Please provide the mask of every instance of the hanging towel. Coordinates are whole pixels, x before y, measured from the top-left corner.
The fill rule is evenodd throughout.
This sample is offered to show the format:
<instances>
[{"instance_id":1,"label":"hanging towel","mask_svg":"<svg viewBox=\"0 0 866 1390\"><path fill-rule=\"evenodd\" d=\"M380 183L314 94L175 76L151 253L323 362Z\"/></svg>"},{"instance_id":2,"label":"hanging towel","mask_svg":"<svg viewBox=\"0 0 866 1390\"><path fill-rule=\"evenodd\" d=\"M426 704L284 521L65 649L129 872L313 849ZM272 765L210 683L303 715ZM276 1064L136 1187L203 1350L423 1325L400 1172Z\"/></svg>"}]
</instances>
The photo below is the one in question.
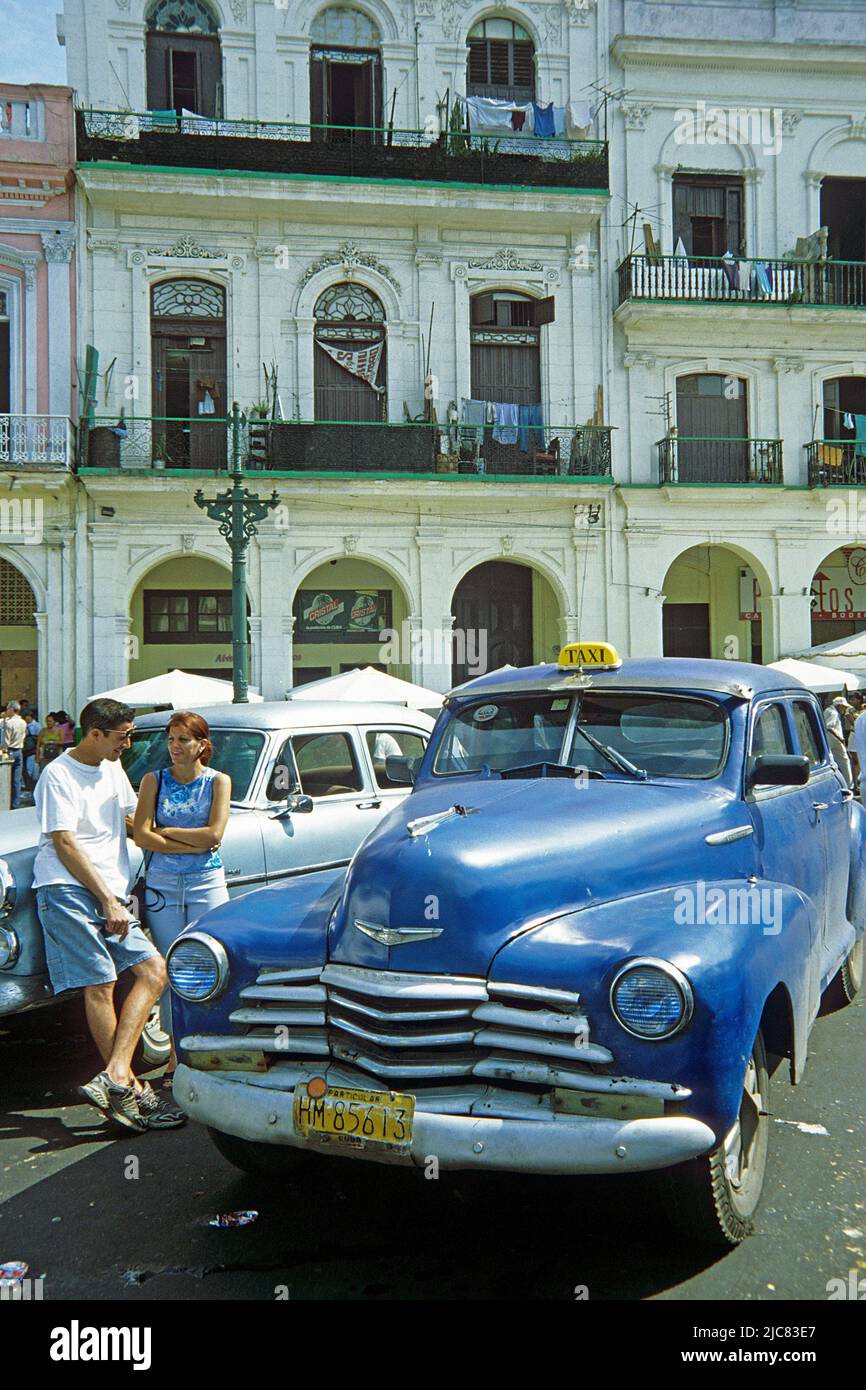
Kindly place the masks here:
<instances>
[{"instance_id":1,"label":"hanging towel","mask_svg":"<svg viewBox=\"0 0 866 1390\"><path fill-rule=\"evenodd\" d=\"M855 459L861 460L866 458L866 415L858 414L854 414L855 447L854 452Z\"/></svg>"},{"instance_id":2,"label":"hanging towel","mask_svg":"<svg viewBox=\"0 0 866 1390\"><path fill-rule=\"evenodd\" d=\"M483 439L483 429L486 422L487 412L487 405L485 401L466 398L462 398L461 421L461 427L467 431L472 447L476 447Z\"/></svg>"},{"instance_id":3,"label":"hanging towel","mask_svg":"<svg viewBox=\"0 0 866 1390\"><path fill-rule=\"evenodd\" d=\"M561 106L554 106L553 110L554 122L554 133L556 137L564 137L566 133L566 116L565 107Z\"/></svg>"},{"instance_id":4,"label":"hanging towel","mask_svg":"<svg viewBox=\"0 0 866 1390\"><path fill-rule=\"evenodd\" d=\"M761 297L765 298L769 298L772 292L772 288L769 271L771 267L759 262L754 262L754 269L758 287Z\"/></svg>"},{"instance_id":5,"label":"hanging towel","mask_svg":"<svg viewBox=\"0 0 866 1390\"><path fill-rule=\"evenodd\" d=\"M492 438L501 445L512 445L516 443L518 438L518 405L509 403L495 403L495 425Z\"/></svg>"},{"instance_id":6,"label":"hanging towel","mask_svg":"<svg viewBox=\"0 0 866 1390\"><path fill-rule=\"evenodd\" d=\"M722 265L730 290L736 290L739 288L739 282L738 267L730 253L726 253L722 260Z\"/></svg>"},{"instance_id":7,"label":"hanging towel","mask_svg":"<svg viewBox=\"0 0 866 1390\"><path fill-rule=\"evenodd\" d=\"M752 273L752 265L750 261L746 260L741 260L737 262L739 286L740 290L748 293L751 287Z\"/></svg>"},{"instance_id":8,"label":"hanging towel","mask_svg":"<svg viewBox=\"0 0 866 1390\"><path fill-rule=\"evenodd\" d=\"M535 136L541 138L553 138L555 134L554 108L552 102L545 108L534 102L535 128Z\"/></svg>"},{"instance_id":9,"label":"hanging towel","mask_svg":"<svg viewBox=\"0 0 866 1390\"><path fill-rule=\"evenodd\" d=\"M586 131L591 127L593 119L593 112L591 103L582 101L569 101L565 109L566 133L570 136L578 138L585 136Z\"/></svg>"},{"instance_id":10,"label":"hanging towel","mask_svg":"<svg viewBox=\"0 0 866 1390\"><path fill-rule=\"evenodd\" d=\"M535 131L535 119L534 106L532 102L513 107L514 129L519 130L522 135L527 136L534 135ZM516 121L522 116L522 124L516 124Z\"/></svg>"},{"instance_id":11,"label":"hanging towel","mask_svg":"<svg viewBox=\"0 0 866 1390\"><path fill-rule=\"evenodd\" d=\"M543 419L543 406L539 403L518 406L518 444L521 451L526 454L533 450L542 450L544 446Z\"/></svg>"},{"instance_id":12,"label":"hanging towel","mask_svg":"<svg viewBox=\"0 0 866 1390\"><path fill-rule=\"evenodd\" d=\"M681 258L688 259L688 255L682 236L680 236L677 241L674 252L674 256Z\"/></svg>"},{"instance_id":13,"label":"hanging towel","mask_svg":"<svg viewBox=\"0 0 866 1390\"><path fill-rule=\"evenodd\" d=\"M511 119L512 129L516 132L523 132L526 119L526 112L524 107L514 108L511 113Z\"/></svg>"},{"instance_id":14,"label":"hanging towel","mask_svg":"<svg viewBox=\"0 0 866 1390\"><path fill-rule=\"evenodd\" d=\"M853 431L855 427L854 424L854 417L852 413L848 412L844 412L842 416L842 421L845 428Z\"/></svg>"},{"instance_id":15,"label":"hanging towel","mask_svg":"<svg viewBox=\"0 0 866 1390\"><path fill-rule=\"evenodd\" d=\"M511 116L514 109L514 103L484 97L470 97L465 99L469 117L470 132L480 133L513 133Z\"/></svg>"}]
</instances>

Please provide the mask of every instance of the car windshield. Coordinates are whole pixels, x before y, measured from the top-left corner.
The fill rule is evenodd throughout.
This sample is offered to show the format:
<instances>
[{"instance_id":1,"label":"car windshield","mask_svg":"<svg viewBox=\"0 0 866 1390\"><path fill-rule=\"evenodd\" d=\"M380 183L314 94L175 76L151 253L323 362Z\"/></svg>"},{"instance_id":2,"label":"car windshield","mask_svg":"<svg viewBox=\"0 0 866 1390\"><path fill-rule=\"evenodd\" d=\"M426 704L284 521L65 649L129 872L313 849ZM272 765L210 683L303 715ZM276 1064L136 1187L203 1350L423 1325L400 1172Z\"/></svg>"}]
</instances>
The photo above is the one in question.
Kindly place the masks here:
<instances>
[{"instance_id":1,"label":"car windshield","mask_svg":"<svg viewBox=\"0 0 866 1390\"><path fill-rule=\"evenodd\" d=\"M246 797L265 741L263 734L242 730L227 730L211 729L210 737L214 747L214 753L210 766L228 774L232 784L231 801L243 801ZM172 765L167 749L166 730L162 729L137 730L133 733L131 747L123 756L122 762L133 787L137 790L143 776L148 772L157 772Z\"/></svg>"},{"instance_id":2,"label":"car windshield","mask_svg":"<svg viewBox=\"0 0 866 1390\"><path fill-rule=\"evenodd\" d=\"M453 715L437 751L433 771L438 775L479 772L486 768L495 773L521 766L554 762L617 777L616 756L648 774L688 778L714 777L723 765L727 743L727 716L720 703L711 699L655 693L608 690L561 696L535 695L484 700L462 708ZM600 747L596 748L579 732L584 729ZM569 725L577 701L575 728ZM601 749L613 751L613 762Z\"/></svg>"}]
</instances>

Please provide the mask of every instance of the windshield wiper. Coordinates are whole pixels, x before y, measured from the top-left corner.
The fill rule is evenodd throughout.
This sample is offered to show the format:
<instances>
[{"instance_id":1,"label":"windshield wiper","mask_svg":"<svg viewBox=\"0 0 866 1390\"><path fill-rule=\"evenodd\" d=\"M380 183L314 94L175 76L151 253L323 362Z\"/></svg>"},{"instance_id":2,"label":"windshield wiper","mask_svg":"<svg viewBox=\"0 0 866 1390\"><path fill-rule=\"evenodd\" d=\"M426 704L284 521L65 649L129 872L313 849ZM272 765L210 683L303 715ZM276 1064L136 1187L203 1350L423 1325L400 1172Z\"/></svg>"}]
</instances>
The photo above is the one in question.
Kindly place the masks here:
<instances>
[{"instance_id":1,"label":"windshield wiper","mask_svg":"<svg viewBox=\"0 0 866 1390\"><path fill-rule=\"evenodd\" d=\"M614 749L603 744L587 731L580 727L579 723L575 723L575 730L599 753L610 763L619 770L629 775L645 780L648 776L646 771L637 767Z\"/></svg>"},{"instance_id":2,"label":"windshield wiper","mask_svg":"<svg viewBox=\"0 0 866 1390\"><path fill-rule=\"evenodd\" d=\"M591 770L575 768L564 764L543 761L530 764L517 765L500 771L499 776L504 779L517 778L531 778L566 777L574 779L584 775L592 776L603 779L605 775L597 770Z\"/></svg>"}]
</instances>

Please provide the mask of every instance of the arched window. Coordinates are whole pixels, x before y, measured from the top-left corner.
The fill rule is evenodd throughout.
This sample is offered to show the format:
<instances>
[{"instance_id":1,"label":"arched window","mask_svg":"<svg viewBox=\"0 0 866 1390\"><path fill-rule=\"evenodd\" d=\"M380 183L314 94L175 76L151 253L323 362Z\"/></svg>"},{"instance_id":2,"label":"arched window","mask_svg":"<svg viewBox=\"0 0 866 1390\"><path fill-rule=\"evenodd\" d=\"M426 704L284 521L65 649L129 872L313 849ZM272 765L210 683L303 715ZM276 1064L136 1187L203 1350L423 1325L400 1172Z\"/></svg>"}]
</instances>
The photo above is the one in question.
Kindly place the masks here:
<instances>
[{"instance_id":1,"label":"arched window","mask_svg":"<svg viewBox=\"0 0 866 1390\"><path fill-rule=\"evenodd\" d=\"M480 21L470 31L468 37L469 54L467 65L467 95L506 99L521 103L532 101L535 96L535 77L534 46L528 32L513 20L492 18Z\"/></svg>"},{"instance_id":2,"label":"arched window","mask_svg":"<svg viewBox=\"0 0 866 1390\"><path fill-rule=\"evenodd\" d=\"M220 286L191 278L179 278L154 284L151 293L153 459L170 467L217 468L225 465L226 427L220 421L226 418L226 357L225 290Z\"/></svg>"},{"instance_id":3,"label":"arched window","mask_svg":"<svg viewBox=\"0 0 866 1390\"><path fill-rule=\"evenodd\" d=\"M319 13L311 27L311 118L314 139L341 140L374 140L382 126L382 78L380 49L381 35L376 25L362 12L347 6L331 6Z\"/></svg>"},{"instance_id":4,"label":"arched window","mask_svg":"<svg viewBox=\"0 0 866 1390\"><path fill-rule=\"evenodd\" d=\"M179 115L185 111L208 117L222 116L222 66L218 24L210 9L200 0L159 0L148 16L146 42L147 102L149 110L160 111L173 110Z\"/></svg>"},{"instance_id":5,"label":"arched window","mask_svg":"<svg viewBox=\"0 0 866 1390\"><path fill-rule=\"evenodd\" d=\"M342 283L330 287L318 299L315 309L315 411L317 420L356 422L380 421L386 418L385 314L382 304L371 290L356 284Z\"/></svg>"}]
</instances>

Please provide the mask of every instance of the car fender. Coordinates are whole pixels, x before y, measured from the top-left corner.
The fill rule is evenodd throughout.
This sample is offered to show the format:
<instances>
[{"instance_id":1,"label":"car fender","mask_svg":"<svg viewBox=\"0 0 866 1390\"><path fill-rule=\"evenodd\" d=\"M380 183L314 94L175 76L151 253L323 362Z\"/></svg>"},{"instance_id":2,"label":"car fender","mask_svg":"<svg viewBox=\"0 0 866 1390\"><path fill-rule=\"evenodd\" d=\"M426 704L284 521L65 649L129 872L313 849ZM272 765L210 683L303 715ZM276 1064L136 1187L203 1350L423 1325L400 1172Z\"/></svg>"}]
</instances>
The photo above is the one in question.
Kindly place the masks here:
<instances>
[{"instance_id":1,"label":"car fender","mask_svg":"<svg viewBox=\"0 0 866 1390\"><path fill-rule=\"evenodd\" d=\"M792 1063L797 1074L804 1064L809 1027L815 951L821 936L815 910L809 900L788 885L768 883L745 884L740 880L716 880L704 888L721 890L727 902L739 903L732 893L753 886L772 893L773 921L741 924L697 919L701 914L684 912L685 890L695 892L696 884L627 897L555 918L518 936L501 949L491 965L490 979L578 991L592 1041L610 1049L617 1073L689 1087L693 1096L675 1110L705 1121L721 1140L737 1117L744 1073L767 999L781 987L790 1002ZM695 994L692 1020L671 1039L655 1041L633 1037L617 1022L610 1004L610 990L617 970L630 959L647 956L671 963L686 975Z\"/></svg>"},{"instance_id":2,"label":"car fender","mask_svg":"<svg viewBox=\"0 0 866 1390\"><path fill-rule=\"evenodd\" d=\"M254 983L261 969L322 967L326 960L328 922L341 892L346 870L342 867L305 874L259 889L214 908L180 936L204 932L221 943L228 957L229 973L227 988L213 1002L193 1003L182 999L172 990L171 1001L174 1032L178 1038L187 1033L233 1032L228 1015L237 1007L239 990Z\"/></svg>"}]
</instances>

